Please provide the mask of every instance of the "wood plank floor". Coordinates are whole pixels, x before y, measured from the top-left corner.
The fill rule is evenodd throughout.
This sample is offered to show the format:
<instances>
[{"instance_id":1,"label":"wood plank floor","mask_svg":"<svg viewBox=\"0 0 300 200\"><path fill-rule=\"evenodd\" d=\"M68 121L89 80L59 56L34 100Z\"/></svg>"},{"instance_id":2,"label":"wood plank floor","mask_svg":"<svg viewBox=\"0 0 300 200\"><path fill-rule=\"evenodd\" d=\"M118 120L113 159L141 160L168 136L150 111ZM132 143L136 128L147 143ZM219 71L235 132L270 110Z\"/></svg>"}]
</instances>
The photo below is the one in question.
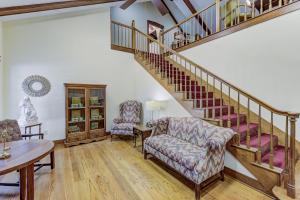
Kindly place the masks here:
<instances>
[{"instance_id":1,"label":"wood plank floor","mask_svg":"<svg viewBox=\"0 0 300 200\"><path fill-rule=\"evenodd\" d=\"M194 191L180 180L169 173L160 166L151 160L144 160L140 150L133 148L132 143L128 141L117 140L112 142L105 140L105 141L67 148L60 146L56 147L56 166L55 170L51 172L49 168L44 168L35 175L35 199L41 200L45 200L49 199L54 200L194 200ZM225 177L225 182L218 181L205 188L202 192L201 199L204 200L269 200L270 198L251 188L229 177ZM8 200L14 200L19 198L18 193L18 188L4 187L0 187L0 199ZM0 181L16 179L16 173L0 178Z\"/></svg>"}]
</instances>

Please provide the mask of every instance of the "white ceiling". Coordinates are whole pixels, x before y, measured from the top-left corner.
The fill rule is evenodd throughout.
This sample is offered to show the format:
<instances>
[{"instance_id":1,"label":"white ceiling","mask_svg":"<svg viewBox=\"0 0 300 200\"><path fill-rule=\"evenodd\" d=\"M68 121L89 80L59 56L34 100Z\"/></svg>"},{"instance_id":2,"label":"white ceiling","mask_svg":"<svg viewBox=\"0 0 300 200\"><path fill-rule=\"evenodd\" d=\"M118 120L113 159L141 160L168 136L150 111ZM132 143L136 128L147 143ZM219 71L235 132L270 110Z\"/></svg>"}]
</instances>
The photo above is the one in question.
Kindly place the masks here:
<instances>
[{"instance_id":1,"label":"white ceiling","mask_svg":"<svg viewBox=\"0 0 300 200\"><path fill-rule=\"evenodd\" d=\"M17 6L25 5L36 4L49 3L54 2L58 2L69 1L71 0L0 0L0 7L4 7Z\"/></svg>"}]
</instances>

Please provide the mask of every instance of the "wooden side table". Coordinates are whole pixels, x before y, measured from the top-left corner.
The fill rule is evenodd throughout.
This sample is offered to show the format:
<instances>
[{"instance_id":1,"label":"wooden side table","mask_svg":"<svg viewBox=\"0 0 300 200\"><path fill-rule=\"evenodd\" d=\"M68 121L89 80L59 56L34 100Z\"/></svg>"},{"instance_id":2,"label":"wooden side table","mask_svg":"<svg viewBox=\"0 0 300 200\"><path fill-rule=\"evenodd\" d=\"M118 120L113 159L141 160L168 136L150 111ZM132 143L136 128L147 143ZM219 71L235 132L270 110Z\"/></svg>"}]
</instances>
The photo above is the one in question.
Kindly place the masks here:
<instances>
[{"instance_id":1,"label":"wooden side table","mask_svg":"<svg viewBox=\"0 0 300 200\"><path fill-rule=\"evenodd\" d=\"M136 140L139 135L141 136L142 142L142 153L144 149L144 140L151 135L152 131L152 128L147 127L144 125L137 125L133 127L134 139L135 144L134 147L136 147Z\"/></svg>"}]
</instances>

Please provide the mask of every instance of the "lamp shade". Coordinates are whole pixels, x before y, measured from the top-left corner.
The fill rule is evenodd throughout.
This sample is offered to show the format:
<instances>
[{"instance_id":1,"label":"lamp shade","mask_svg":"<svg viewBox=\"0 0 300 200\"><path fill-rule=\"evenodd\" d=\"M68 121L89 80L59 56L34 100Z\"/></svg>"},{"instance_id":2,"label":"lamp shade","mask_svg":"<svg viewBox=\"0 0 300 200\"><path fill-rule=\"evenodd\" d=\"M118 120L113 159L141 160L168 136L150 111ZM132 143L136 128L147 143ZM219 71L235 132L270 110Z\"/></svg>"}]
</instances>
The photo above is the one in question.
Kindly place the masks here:
<instances>
[{"instance_id":1,"label":"lamp shade","mask_svg":"<svg viewBox=\"0 0 300 200\"><path fill-rule=\"evenodd\" d=\"M150 101L147 101L146 104L146 109L150 111L158 111L164 109L166 106L166 101L161 101L154 100Z\"/></svg>"}]
</instances>

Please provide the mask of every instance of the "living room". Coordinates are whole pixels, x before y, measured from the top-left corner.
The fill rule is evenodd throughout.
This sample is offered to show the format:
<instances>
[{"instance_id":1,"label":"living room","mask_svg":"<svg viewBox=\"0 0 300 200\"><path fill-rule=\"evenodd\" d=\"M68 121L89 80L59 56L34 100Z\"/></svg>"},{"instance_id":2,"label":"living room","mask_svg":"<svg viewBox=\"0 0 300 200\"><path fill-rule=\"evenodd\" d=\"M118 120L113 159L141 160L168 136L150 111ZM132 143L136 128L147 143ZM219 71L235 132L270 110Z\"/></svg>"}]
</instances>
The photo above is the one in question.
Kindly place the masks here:
<instances>
[{"instance_id":1,"label":"living room","mask_svg":"<svg viewBox=\"0 0 300 200\"><path fill-rule=\"evenodd\" d=\"M297 113L300 109L298 89L299 85L298 51L299 47L297 37L300 31L299 27L295 25L300 16L296 2L278 9L282 16L276 16L277 9L254 19L227 27L210 36L206 29L206 35L194 36L197 29L199 17L192 16L195 29L183 22L188 17L184 10L180 12L181 2L163 1L169 12L163 14L154 1L138 1L121 8L127 1L97 2L89 1L78 2L39 1L26 3L15 1L1 3L0 50L0 94L1 144L5 158L0 160L0 198L7 199L193 199L293 199L293 191L297 197L298 152L300 135L295 131L300 127ZM17 139L25 143L34 141L48 149L29 166L37 172L26 171L23 164L9 168L5 163L15 164L17 154L22 159L22 152L30 157L33 153L14 144L9 135L21 132ZM177 149L155 132L161 128L165 134L186 142L186 148L175 155L170 151ZM196 171L200 157L216 161L210 168ZM258 149L260 153L254 152L251 138L255 137L254 128L263 144ZM182 161L185 168L206 174L196 178L177 167ZM162 153L167 147L171 150L165 153L172 162L167 161L156 153ZM228 120L219 117L233 114L244 116ZM242 133L235 129L243 122L247 129ZM24 134L36 134L31 140L27 140ZM217 25L206 18L207 27ZM123 119L134 117L132 125ZM283 153L283 160L277 160L277 153ZM171 43L176 45L167 46L172 31ZM207 148L209 154L200 156ZM176 134L178 126L183 134ZM15 119L18 123L8 127ZM6 140L9 148L5 149L4 144ZM199 90L204 96L198 97ZM262 20L272 14L272 18ZM270 132L270 138L264 134ZM283 146L283 151L276 150ZM165 37L160 36L165 32Z\"/></svg>"}]
</instances>

